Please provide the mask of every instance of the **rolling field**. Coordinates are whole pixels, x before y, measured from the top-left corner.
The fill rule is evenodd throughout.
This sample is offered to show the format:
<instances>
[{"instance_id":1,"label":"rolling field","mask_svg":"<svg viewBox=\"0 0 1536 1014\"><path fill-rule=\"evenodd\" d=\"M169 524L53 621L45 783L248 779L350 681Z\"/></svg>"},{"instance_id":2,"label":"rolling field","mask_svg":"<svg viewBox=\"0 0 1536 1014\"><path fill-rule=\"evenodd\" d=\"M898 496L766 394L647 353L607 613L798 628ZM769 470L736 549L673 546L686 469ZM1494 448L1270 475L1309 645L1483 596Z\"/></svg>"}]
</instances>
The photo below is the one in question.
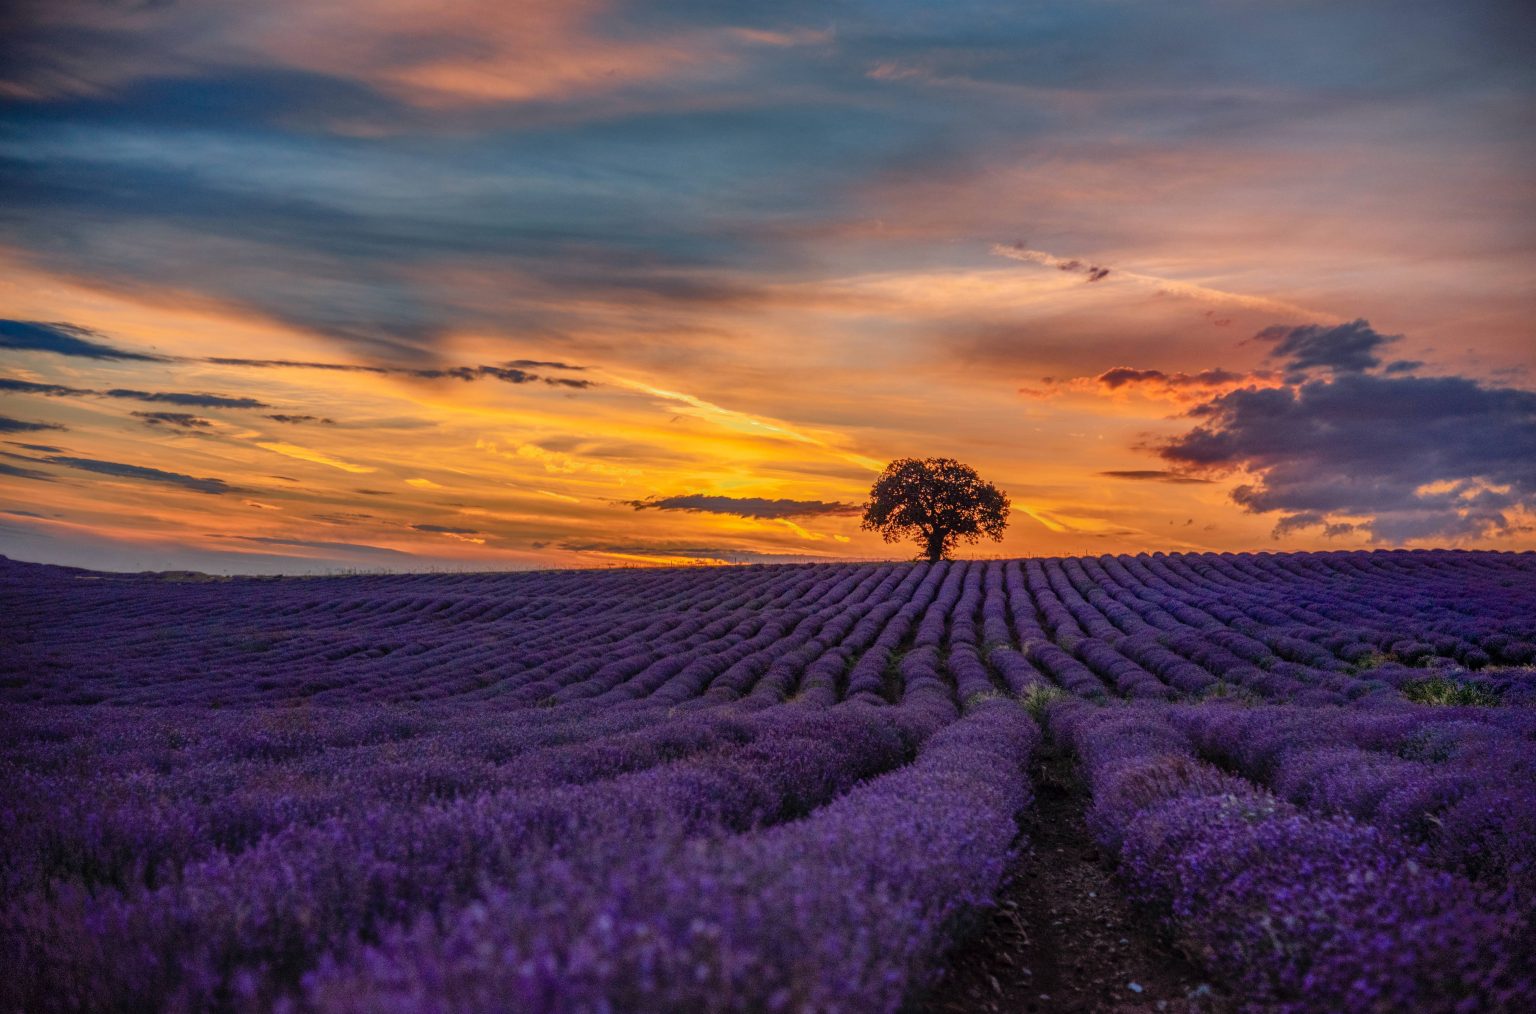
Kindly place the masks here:
<instances>
[{"instance_id":1,"label":"rolling field","mask_svg":"<svg viewBox=\"0 0 1536 1014\"><path fill-rule=\"evenodd\" d=\"M1228 1009L1303 1011L1526 1011L1536 995L1536 554L1422 552L1137 556L1009 561L227 580L114 575L0 562L0 1010L434 1011Z\"/></svg>"}]
</instances>

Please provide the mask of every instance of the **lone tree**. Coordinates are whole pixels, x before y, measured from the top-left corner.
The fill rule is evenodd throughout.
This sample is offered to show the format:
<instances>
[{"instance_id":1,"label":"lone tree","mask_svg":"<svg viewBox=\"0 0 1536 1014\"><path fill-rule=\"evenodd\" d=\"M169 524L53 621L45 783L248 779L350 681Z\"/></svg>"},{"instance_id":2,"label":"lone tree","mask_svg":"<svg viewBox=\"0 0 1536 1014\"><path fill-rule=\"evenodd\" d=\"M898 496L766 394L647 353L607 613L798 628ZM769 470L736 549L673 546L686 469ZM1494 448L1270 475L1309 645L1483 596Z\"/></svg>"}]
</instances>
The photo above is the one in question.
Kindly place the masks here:
<instances>
[{"instance_id":1,"label":"lone tree","mask_svg":"<svg viewBox=\"0 0 1536 1014\"><path fill-rule=\"evenodd\" d=\"M982 479L973 468L949 458L904 458L891 462L871 488L870 499L864 506L862 528L878 531L887 543L910 539L922 547L930 563L947 558L960 540L976 544L983 535L1000 541L1007 525L1010 502L1005 492Z\"/></svg>"}]
</instances>

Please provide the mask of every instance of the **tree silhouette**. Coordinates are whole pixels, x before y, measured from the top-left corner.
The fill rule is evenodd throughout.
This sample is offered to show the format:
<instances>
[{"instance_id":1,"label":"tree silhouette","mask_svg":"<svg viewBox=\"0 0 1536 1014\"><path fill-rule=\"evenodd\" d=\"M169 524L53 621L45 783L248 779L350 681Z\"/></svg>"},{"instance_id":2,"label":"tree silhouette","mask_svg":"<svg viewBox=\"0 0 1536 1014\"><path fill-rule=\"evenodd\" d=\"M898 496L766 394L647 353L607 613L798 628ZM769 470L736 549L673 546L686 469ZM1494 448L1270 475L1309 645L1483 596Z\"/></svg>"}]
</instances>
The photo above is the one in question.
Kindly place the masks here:
<instances>
[{"instance_id":1,"label":"tree silhouette","mask_svg":"<svg viewBox=\"0 0 1536 1014\"><path fill-rule=\"evenodd\" d=\"M1010 502L1005 492L982 479L973 468L949 458L901 458L890 463L873 486L863 514L862 528L878 531L887 543L909 539L921 546L930 563L947 558L960 540L975 544L983 535L1000 541L1008 522Z\"/></svg>"}]
</instances>

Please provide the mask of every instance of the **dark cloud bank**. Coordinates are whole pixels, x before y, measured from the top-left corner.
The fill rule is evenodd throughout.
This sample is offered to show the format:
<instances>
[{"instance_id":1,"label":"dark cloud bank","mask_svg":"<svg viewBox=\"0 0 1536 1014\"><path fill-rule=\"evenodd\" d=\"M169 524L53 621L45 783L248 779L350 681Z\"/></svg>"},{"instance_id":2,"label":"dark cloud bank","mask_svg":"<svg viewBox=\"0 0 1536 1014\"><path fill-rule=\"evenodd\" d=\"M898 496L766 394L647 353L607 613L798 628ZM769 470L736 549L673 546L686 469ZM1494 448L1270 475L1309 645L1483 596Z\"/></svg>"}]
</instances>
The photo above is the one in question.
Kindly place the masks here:
<instances>
[{"instance_id":1,"label":"dark cloud bank","mask_svg":"<svg viewBox=\"0 0 1536 1014\"><path fill-rule=\"evenodd\" d=\"M1279 515L1275 535L1319 527L1329 536L1359 531L1376 543L1485 537L1514 530L1513 511L1536 512L1536 391L1494 386L1462 376L1412 376L1420 364L1402 360L1387 362L1380 352L1399 338L1377 332L1363 319L1344 324L1268 328L1255 337L1274 346L1269 355L1282 361L1286 384L1277 388L1244 387L1220 395L1190 410L1197 426L1157 449L1159 455L1181 472L1248 473L1254 480L1235 489L1232 499L1248 513Z\"/></svg>"}]
</instances>

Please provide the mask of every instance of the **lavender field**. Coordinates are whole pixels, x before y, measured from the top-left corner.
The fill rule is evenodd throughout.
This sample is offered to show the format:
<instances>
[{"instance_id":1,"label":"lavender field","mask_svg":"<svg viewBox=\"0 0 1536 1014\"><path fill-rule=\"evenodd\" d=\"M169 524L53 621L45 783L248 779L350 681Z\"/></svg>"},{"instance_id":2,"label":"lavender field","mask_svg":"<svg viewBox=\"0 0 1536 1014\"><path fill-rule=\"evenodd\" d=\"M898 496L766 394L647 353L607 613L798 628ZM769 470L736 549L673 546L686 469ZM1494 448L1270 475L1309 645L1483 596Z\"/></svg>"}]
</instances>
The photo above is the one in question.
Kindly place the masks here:
<instances>
[{"instance_id":1,"label":"lavender field","mask_svg":"<svg viewBox=\"0 0 1536 1014\"><path fill-rule=\"evenodd\" d=\"M10 562L0 564L0 898L0 1010L388 1011L876 1011L964 1008L955 957L984 969L1017 966L987 928L1003 897L1027 925L1036 891L1013 875L1039 833L1040 759L1048 755L1076 781L1085 836L1147 939L1189 965L1201 988L1167 1006L1280 1011L1523 1011L1536 996L1536 556L1454 551L1110 557L906 564L224 580L112 575ZM991 999L1054 1009L1015 967ZM1137 983L1108 1009L1156 1009Z\"/></svg>"}]
</instances>

